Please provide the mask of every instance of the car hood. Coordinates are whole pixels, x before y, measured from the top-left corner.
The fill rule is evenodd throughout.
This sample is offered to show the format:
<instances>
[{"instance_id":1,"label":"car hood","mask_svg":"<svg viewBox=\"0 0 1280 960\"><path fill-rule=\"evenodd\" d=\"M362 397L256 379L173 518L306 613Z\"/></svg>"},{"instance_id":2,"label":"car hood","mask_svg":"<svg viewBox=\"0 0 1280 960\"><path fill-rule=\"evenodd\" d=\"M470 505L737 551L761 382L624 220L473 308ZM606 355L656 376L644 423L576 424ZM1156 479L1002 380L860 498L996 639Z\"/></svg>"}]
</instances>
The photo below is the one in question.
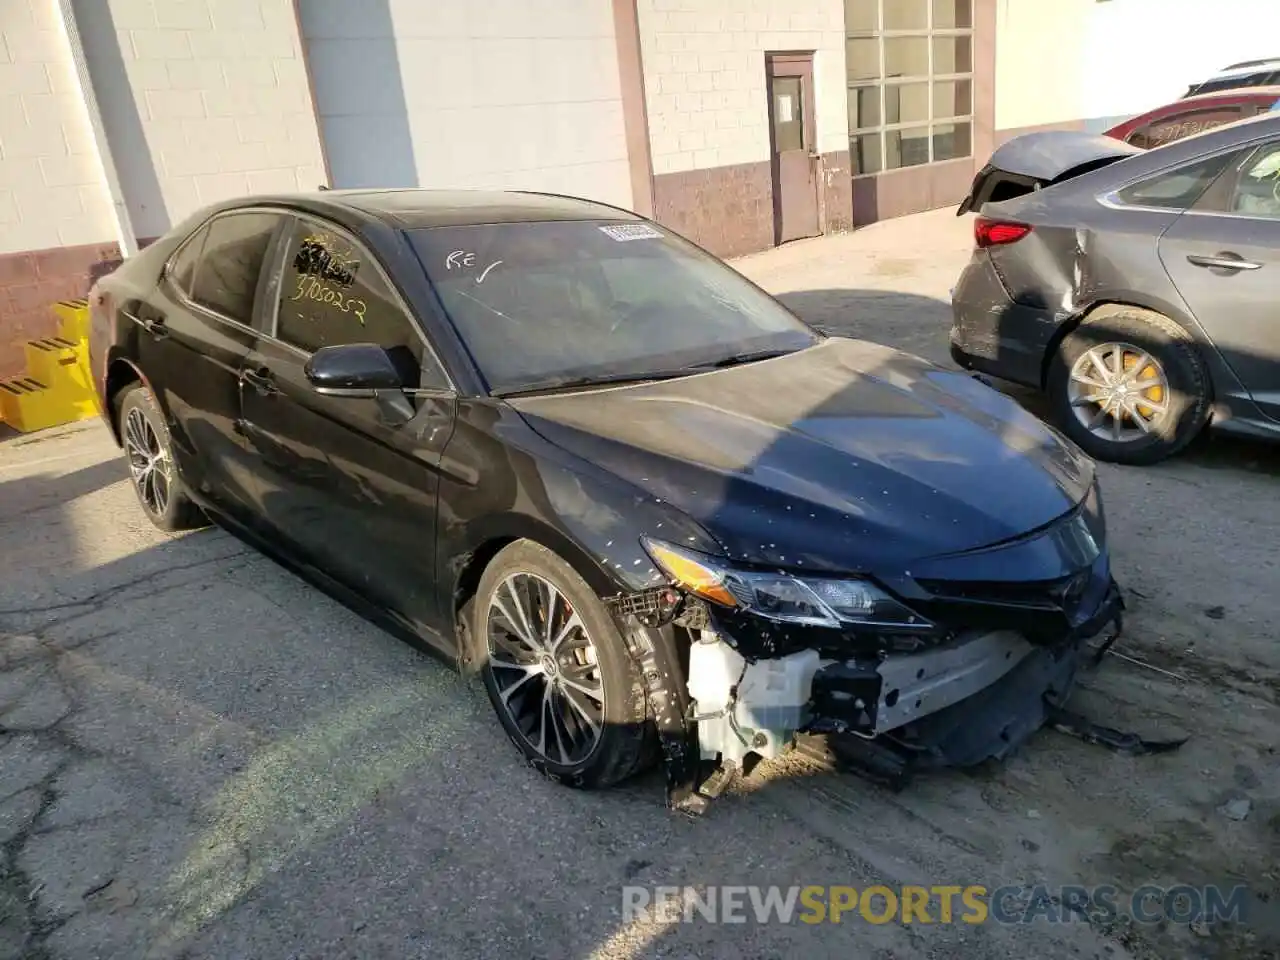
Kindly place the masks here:
<instances>
[{"instance_id":1,"label":"car hood","mask_svg":"<svg viewBox=\"0 0 1280 960\"><path fill-rule=\"evenodd\" d=\"M566 394L514 398L510 404L548 441L622 478L654 501L669 503L702 525L737 562L845 572L891 569L899 574L911 560L993 545L1042 527L1072 509L1089 492L1093 465L1079 450L1006 397L969 376L871 343L834 338L791 355L679 379Z\"/></svg>"}]
</instances>

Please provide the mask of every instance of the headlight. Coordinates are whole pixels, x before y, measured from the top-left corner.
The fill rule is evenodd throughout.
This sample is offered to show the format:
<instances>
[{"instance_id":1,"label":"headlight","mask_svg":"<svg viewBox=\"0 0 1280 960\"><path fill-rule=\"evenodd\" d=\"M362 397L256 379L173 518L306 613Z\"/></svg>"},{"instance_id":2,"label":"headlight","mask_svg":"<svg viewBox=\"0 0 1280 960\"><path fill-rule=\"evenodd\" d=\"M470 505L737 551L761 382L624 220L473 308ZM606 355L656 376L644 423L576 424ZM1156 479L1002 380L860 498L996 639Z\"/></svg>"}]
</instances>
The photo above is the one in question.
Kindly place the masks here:
<instances>
[{"instance_id":1,"label":"headlight","mask_svg":"<svg viewBox=\"0 0 1280 960\"><path fill-rule=\"evenodd\" d=\"M837 628L848 625L930 627L929 623L871 582L858 579L822 579L734 569L711 557L645 537L641 542L659 569L685 590L722 607L744 610L769 619L791 623Z\"/></svg>"}]
</instances>

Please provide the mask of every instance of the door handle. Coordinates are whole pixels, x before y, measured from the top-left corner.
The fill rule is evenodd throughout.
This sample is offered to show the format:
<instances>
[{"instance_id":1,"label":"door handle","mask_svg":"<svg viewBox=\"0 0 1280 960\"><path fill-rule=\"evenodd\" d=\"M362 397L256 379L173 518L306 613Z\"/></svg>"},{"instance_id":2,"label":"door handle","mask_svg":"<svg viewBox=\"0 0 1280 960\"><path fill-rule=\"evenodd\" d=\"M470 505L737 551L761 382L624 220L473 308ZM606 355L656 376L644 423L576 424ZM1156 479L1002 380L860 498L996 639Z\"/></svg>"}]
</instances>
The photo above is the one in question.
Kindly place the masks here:
<instances>
[{"instance_id":1,"label":"door handle","mask_svg":"<svg viewBox=\"0 0 1280 960\"><path fill-rule=\"evenodd\" d=\"M1234 254L1224 253L1215 256L1187 255L1188 263L1201 267L1231 271L1246 270L1256 270L1262 267L1262 263L1246 260Z\"/></svg>"},{"instance_id":2,"label":"door handle","mask_svg":"<svg viewBox=\"0 0 1280 960\"><path fill-rule=\"evenodd\" d=\"M164 316L145 316L140 318L135 316L129 315L140 325L144 331L157 340L163 339L169 336L170 331L167 327Z\"/></svg>"},{"instance_id":3,"label":"door handle","mask_svg":"<svg viewBox=\"0 0 1280 960\"><path fill-rule=\"evenodd\" d=\"M240 379L242 383L251 386L262 396L276 395L280 392L275 385L269 371L263 370L241 370Z\"/></svg>"}]
</instances>

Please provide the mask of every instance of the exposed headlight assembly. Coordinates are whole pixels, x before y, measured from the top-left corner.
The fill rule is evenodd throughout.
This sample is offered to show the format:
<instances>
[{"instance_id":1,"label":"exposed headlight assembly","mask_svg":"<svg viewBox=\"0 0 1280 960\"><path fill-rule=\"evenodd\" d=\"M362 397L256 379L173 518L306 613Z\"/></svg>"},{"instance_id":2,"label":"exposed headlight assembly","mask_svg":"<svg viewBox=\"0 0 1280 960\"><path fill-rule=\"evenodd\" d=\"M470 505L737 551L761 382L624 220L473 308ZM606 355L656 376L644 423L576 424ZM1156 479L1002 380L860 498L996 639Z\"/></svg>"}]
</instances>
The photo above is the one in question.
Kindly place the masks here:
<instances>
[{"instance_id":1,"label":"exposed headlight assembly","mask_svg":"<svg viewBox=\"0 0 1280 960\"><path fill-rule=\"evenodd\" d=\"M832 628L855 627L917 627L926 629L932 625L871 582L859 579L829 579L736 569L715 558L646 537L641 541L655 564L678 586L699 597L719 606L741 610L775 621Z\"/></svg>"}]
</instances>

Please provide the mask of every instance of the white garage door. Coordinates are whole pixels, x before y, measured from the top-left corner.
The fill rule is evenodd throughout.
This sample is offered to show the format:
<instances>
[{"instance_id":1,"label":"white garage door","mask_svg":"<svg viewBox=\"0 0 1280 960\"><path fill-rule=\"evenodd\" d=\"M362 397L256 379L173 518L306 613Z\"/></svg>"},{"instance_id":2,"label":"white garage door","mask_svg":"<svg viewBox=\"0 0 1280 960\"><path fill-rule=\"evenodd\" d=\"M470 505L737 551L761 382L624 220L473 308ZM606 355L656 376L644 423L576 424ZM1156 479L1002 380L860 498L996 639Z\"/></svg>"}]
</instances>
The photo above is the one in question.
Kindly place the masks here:
<instances>
[{"instance_id":1,"label":"white garage door","mask_svg":"<svg viewBox=\"0 0 1280 960\"><path fill-rule=\"evenodd\" d=\"M583 196L630 207L631 195L610 0L313 0L299 5L323 136L335 187L470 187L544 190Z\"/></svg>"}]
</instances>

